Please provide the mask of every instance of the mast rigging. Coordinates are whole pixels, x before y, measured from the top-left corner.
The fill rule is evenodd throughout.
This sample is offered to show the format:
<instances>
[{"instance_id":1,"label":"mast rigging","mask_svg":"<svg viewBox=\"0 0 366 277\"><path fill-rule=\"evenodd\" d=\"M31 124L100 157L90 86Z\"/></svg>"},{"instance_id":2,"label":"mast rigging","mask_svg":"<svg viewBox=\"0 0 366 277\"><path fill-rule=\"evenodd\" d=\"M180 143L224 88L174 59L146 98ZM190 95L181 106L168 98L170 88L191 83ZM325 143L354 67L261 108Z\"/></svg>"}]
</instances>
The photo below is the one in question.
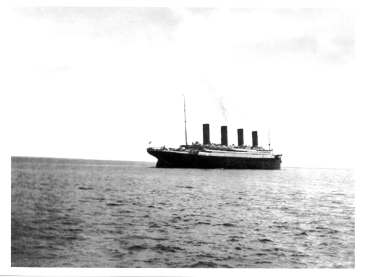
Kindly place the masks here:
<instances>
[{"instance_id":1,"label":"mast rigging","mask_svg":"<svg viewBox=\"0 0 366 277\"><path fill-rule=\"evenodd\" d=\"M186 121L186 110L185 101L185 97L183 93L184 103L184 112L185 126L185 137L186 147L188 145L187 140L187 136Z\"/></svg>"}]
</instances>

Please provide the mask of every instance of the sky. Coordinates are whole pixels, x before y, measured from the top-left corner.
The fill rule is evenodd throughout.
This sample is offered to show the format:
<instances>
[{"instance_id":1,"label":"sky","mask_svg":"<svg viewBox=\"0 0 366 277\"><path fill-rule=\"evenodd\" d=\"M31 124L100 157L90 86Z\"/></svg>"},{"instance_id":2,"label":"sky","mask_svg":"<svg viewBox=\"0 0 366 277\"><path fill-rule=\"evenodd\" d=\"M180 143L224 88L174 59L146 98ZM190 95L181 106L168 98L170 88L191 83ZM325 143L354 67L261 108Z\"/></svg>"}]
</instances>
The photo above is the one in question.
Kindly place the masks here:
<instances>
[{"instance_id":1,"label":"sky","mask_svg":"<svg viewBox=\"0 0 366 277\"><path fill-rule=\"evenodd\" d=\"M162 146L175 147L185 143L183 97L186 101L188 142L202 141L202 124L210 123L211 142L220 143L220 126L228 126L229 144L237 144L237 128L244 128L244 143L251 145L251 131L258 131L259 145L268 148L269 137L274 152L283 155L282 167L354 168L354 151L339 151L355 143L355 116L354 101L356 97L355 66L355 26L353 9L275 9L213 8L35 7L23 7L12 8L10 21L11 31L10 50L7 56L9 63L9 85L5 97L6 127L10 142L7 149L11 156L24 156L141 161L157 161L145 151L148 146Z\"/></svg>"}]
</instances>

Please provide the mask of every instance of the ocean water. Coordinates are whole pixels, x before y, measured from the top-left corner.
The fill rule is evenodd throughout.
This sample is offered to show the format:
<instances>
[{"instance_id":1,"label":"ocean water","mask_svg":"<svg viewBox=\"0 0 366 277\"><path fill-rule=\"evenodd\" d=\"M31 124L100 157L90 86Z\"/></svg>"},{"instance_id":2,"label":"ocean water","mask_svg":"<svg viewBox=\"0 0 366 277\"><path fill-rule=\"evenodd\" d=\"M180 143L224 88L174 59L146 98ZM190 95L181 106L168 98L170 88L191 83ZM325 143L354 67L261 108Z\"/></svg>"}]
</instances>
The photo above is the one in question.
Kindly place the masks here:
<instances>
[{"instance_id":1,"label":"ocean water","mask_svg":"<svg viewBox=\"0 0 366 277\"><path fill-rule=\"evenodd\" d=\"M67 267L156 268L213 267L254 268L355 268L355 186L353 170L287 168L272 171L246 170L157 169L154 163L28 158L12 158L11 165L11 267Z\"/></svg>"}]
</instances>

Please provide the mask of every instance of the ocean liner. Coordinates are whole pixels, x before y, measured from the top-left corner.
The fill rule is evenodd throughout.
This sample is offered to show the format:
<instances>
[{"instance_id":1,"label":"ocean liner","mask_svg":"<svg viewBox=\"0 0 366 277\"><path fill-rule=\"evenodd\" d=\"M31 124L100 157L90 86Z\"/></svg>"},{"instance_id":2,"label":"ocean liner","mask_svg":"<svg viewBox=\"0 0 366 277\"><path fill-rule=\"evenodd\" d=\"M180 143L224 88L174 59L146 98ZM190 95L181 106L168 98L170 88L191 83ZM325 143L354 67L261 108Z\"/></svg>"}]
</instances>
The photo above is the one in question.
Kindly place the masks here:
<instances>
[{"instance_id":1,"label":"ocean liner","mask_svg":"<svg viewBox=\"0 0 366 277\"><path fill-rule=\"evenodd\" d=\"M156 167L161 168L196 168L211 169L215 168L230 169L281 169L281 158L282 154L274 155L269 142L269 151L258 146L258 135L257 131L252 131L252 146L244 145L244 140L243 129L238 129L238 146L233 145L228 146L227 126L221 126L221 144L210 143L210 133L209 124L203 124L203 145L198 142L188 146L187 139L186 114L185 101L184 97L185 140L186 143L178 148L167 148L164 146L159 148L149 147L146 152L158 159Z\"/></svg>"},{"instance_id":2,"label":"ocean liner","mask_svg":"<svg viewBox=\"0 0 366 277\"><path fill-rule=\"evenodd\" d=\"M146 152L158 159L156 167L161 168L196 168L211 169L215 168L230 169L281 169L281 155L274 155L272 149L266 150L258 146L258 131L252 131L252 146L244 145L243 134L243 129L238 129L238 146L228 145L227 126L221 126L221 144L210 143L210 137L209 124L203 124L203 145L197 142L190 145L186 144L182 145L178 148L167 148L164 146L159 148L149 147Z\"/></svg>"}]
</instances>

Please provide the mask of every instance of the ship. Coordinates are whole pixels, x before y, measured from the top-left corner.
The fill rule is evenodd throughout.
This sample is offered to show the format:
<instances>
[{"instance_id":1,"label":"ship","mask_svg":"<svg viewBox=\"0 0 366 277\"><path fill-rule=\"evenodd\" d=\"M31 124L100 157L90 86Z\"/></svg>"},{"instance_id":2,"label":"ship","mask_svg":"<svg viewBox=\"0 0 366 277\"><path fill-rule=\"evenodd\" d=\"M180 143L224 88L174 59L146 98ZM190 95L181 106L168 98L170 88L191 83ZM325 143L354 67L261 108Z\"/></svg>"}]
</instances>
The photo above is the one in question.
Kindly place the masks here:
<instances>
[{"instance_id":1,"label":"ship","mask_svg":"<svg viewBox=\"0 0 366 277\"><path fill-rule=\"evenodd\" d=\"M181 145L177 148L155 147L149 147L146 151L157 159L156 168L189 168L212 169L262 169L277 170L281 169L282 154L275 154L268 143L268 151L262 147L258 146L258 131L252 131L252 145L244 145L244 133L243 129L237 129L238 139L238 145L228 145L228 137L227 126L221 126L221 144L210 143L210 128L209 124L203 124L203 143L196 142L188 146L187 139L186 114L185 106L185 99L184 102L185 132L185 144Z\"/></svg>"},{"instance_id":2,"label":"ship","mask_svg":"<svg viewBox=\"0 0 366 277\"><path fill-rule=\"evenodd\" d=\"M252 131L252 146L243 144L243 129L238 129L238 145L227 145L227 126L221 126L221 144L210 143L209 132L209 124L203 124L203 144L197 142L190 145L184 144L177 148L155 147L148 147L147 152L158 159L156 165L157 168L189 168L212 169L273 169L281 169L281 161L282 154L274 154L272 149L265 150L263 147L258 146L258 131Z\"/></svg>"}]
</instances>

